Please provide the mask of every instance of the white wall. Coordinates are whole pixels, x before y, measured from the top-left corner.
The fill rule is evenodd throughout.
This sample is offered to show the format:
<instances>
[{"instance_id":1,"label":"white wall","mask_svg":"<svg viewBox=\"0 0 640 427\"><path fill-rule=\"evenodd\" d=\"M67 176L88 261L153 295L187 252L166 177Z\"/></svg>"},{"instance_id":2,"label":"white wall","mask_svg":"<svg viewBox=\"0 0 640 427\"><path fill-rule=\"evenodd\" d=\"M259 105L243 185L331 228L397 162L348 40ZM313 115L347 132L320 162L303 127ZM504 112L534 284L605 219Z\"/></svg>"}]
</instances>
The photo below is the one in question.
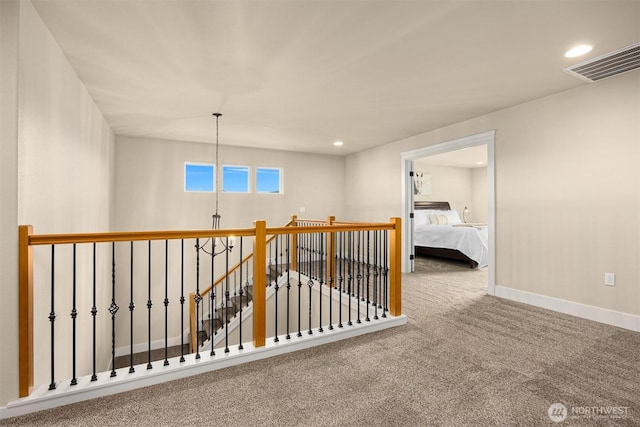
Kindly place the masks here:
<instances>
[{"instance_id":1,"label":"white wall","mask_svg":"<svg viewBox=\"0 0 640 427\"><path fill-rule=\"evenodd\" d=\"M16 192L9 190L6 200L3 181L2 230L8 230L11 249L7 252L15 254L17 224L32 224L36 233L91 231L108 231L111 223L112 178L114 135L98 109L34 9L30 2L2 2L2 7L3 84L2 115L17 116L17 139L7 136L9 157L2 156L2 168L14 184L17 180ZM2 387L0 405L18 397L17 376L17 297L15 275L13 271L3 276L1 285L3 306L8 303L14 306L2 314ZM39 296L34 299L34 325L35 357L43 356L43 361L35 370L35 384L48 383L48 339L50 302L45 291L50 286L48 260L34 264L35 275L34 290ZM70 301L60 289L70 284L72 266L67 255L61 254L57 275L56 322L57 333L56 356L61 358L70 353ZM80 294L78 298L78 333L84 336L88 333L89 311L92 304L90 295ZM86 288L91 272L84 250L80 250L77 271L78 285ZM90 351L83 347L78 353L78 374L86 373L90 366ZM70 366L56 368L56 378L70 378ZM106 312L107 299L98 294L100 310ZM6 268L13 270L16 260L8 257L13 265ZM5 53L10 51L9 59L5 63ZM3 148L6 130L3 125ZM11 154L17 146L17 157ZM105 329L102 321L98 331ZM17 69L17 80L12 74ZM5 100L5 89L10 96ZM16 51L18 63L14 65ZM17 111L13 106L17 98Z\"/></svg>"},{"instance_id":2,"label":"white wall","mask_svg":"<svg viewBox=\"0 0 640 427\"><path fill-rule=\"evenodd\" d=\"M471 201L469 206L470 212L470 222L483 223L488 223L488 206L489 194L487 168L485 167L471 169Z\"/></svg>"},{"instance_id":3,"label":"white wall","mask_svg":"<svg viewBox=\"0 0 640 427\"><path fill-rule=\"evenodd\" d=\"M495 156L496 178L496 285L610 310L636 315L640 314L639 264L640 222L640 127L640 79L637 71L594 84L585 84L577 88L349 156L346 165L346 215L357 220L402 215L402 187L400 153L496 129ZM616 287L604 287L603 272L615 272L617 281Z\"/></svg>"}]
</instances>

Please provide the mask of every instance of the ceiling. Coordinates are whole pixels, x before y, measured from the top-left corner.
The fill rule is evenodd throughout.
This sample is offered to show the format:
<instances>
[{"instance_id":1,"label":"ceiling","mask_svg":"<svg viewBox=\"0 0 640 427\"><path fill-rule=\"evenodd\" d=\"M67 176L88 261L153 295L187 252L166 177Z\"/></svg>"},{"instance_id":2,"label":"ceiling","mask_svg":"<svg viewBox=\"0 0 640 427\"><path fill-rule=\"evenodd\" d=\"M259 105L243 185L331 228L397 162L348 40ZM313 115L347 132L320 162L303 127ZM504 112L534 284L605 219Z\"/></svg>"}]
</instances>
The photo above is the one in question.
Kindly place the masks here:
<instances>
[{"instance_id":1,"label":"ceiling","mask_svg":"<svg viewBox=\"0 0 640 427\"><path fill-rule=\"evenodd\" d=\"M189 141L215 142L215 121L210 114L220 111L220 144L342 155L374 147L588 83L562 72L563 68L640 41L640 1L356 1L115 1L31 0L36 9L116 134ZM563 57L563 52L578 43L591 43L595 49L585 57L570 60ZM331 145L336 139L345 142L341 148Z\"/></svg>"},{"instance_id":2,"label":"ceiling","mask_svg":"<svg viewBox=\"0 0 640 427\"><path fill-rule=\"evenodd\" d=\"M429 156L415 160L416 165L431 165L466 168L474 168L487 167L488 155L487 145L481 145L479 146L469 147L457 150Z\"/></svg>"}]
</instances>

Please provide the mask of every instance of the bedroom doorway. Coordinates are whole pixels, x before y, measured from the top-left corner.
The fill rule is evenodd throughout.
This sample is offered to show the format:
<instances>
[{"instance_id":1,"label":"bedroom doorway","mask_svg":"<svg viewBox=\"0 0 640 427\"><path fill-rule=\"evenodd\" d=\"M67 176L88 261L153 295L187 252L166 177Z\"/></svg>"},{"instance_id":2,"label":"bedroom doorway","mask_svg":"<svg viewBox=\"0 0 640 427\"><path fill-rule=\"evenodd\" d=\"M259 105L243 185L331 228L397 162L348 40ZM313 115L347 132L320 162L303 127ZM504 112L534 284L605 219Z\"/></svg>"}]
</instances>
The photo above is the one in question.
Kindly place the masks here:
<instances>
[{"instance_id":1,"label":"bedroom doorway","mask_svg":"<svg viewBox=\"0 0 640 427\"><path fill-rule=\"evenodd\" d=\"M422 171L416 171L414 163L419 159L470 148L484 146L487 154L486 175L487 193L487 214L486 219L488 236L487 291L489 295L495 295L495 181L495 165L494 152L495 130L486 132L406 152L401 153L402 171L404 182L402 195L403 209L403 235L407 236L403 241L403 247L402 272L410 272L414 271L414 244L413 239L414 221L411 215L414 211L415 191L425 191L425 189L415 189L415 179L412 173L418 173ZM422 185L427 185L426 195L434 183L430 182L431 177L422 175ZM461 201L462 205L460 209L464 207L465 202Z\"/></svg>"}]
</instances>

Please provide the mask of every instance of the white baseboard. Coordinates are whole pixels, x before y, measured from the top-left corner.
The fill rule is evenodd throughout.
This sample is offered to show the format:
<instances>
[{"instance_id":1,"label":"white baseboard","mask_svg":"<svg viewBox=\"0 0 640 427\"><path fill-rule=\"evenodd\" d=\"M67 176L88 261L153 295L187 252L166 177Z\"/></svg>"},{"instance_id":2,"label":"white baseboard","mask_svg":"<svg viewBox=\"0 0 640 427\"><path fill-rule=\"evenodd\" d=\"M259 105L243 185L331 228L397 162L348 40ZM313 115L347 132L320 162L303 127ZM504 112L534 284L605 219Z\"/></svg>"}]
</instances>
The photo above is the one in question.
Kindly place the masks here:
<instances>
[{"instance_id":1,"label":"white baseboard","mask_svg":"<svg viewBox=\"0 0 640 427\"><path fill-rule=\"evenodd\" d=\"M631 314L588 305L543 295L501 286L495 286L495 296L506 299L527 304L546 309L613 326L637 332L640 332L640 316Z\"/></svg>"}]
</instances>

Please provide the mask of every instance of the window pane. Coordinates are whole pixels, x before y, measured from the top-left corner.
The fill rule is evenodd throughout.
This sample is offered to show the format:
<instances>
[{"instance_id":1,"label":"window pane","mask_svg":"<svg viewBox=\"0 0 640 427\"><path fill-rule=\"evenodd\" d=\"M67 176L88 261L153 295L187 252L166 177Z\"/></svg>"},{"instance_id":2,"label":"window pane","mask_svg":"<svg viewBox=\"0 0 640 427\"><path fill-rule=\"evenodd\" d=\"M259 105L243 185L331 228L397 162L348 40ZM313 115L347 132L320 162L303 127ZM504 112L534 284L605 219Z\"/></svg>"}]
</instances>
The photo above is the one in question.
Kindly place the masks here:
<instances>
[{"instance_id":1,"label":"window pane","mask_svg":"<svg viewBox=\"0 0 640 427\"><path fill-rule=\"evenodd\" d=\"M214 192L214 165L192 164L187 163L185 166L185 191L190 192Z\"/></svg>"},{"instance_id":2,"label":"window pane","mask_svg":"<svg viewBox=\"0 0 640 427\"><path fill-rule=\"evenodd\" d=\"M256 168L256 189L257 193L272 193L277 194L281 193L281 170L278 168Z\"/></svg>"},{"instance_id":3,"label":"window pane","mask_svg":"<svg viewBox=\"0 0 640 427\"><path fill-rule=\"evenodd\" d=\"M223 166L222 176L223 192L232 192L249 193L249 168L244 166Z\"/></svg>"}]
</instances>

